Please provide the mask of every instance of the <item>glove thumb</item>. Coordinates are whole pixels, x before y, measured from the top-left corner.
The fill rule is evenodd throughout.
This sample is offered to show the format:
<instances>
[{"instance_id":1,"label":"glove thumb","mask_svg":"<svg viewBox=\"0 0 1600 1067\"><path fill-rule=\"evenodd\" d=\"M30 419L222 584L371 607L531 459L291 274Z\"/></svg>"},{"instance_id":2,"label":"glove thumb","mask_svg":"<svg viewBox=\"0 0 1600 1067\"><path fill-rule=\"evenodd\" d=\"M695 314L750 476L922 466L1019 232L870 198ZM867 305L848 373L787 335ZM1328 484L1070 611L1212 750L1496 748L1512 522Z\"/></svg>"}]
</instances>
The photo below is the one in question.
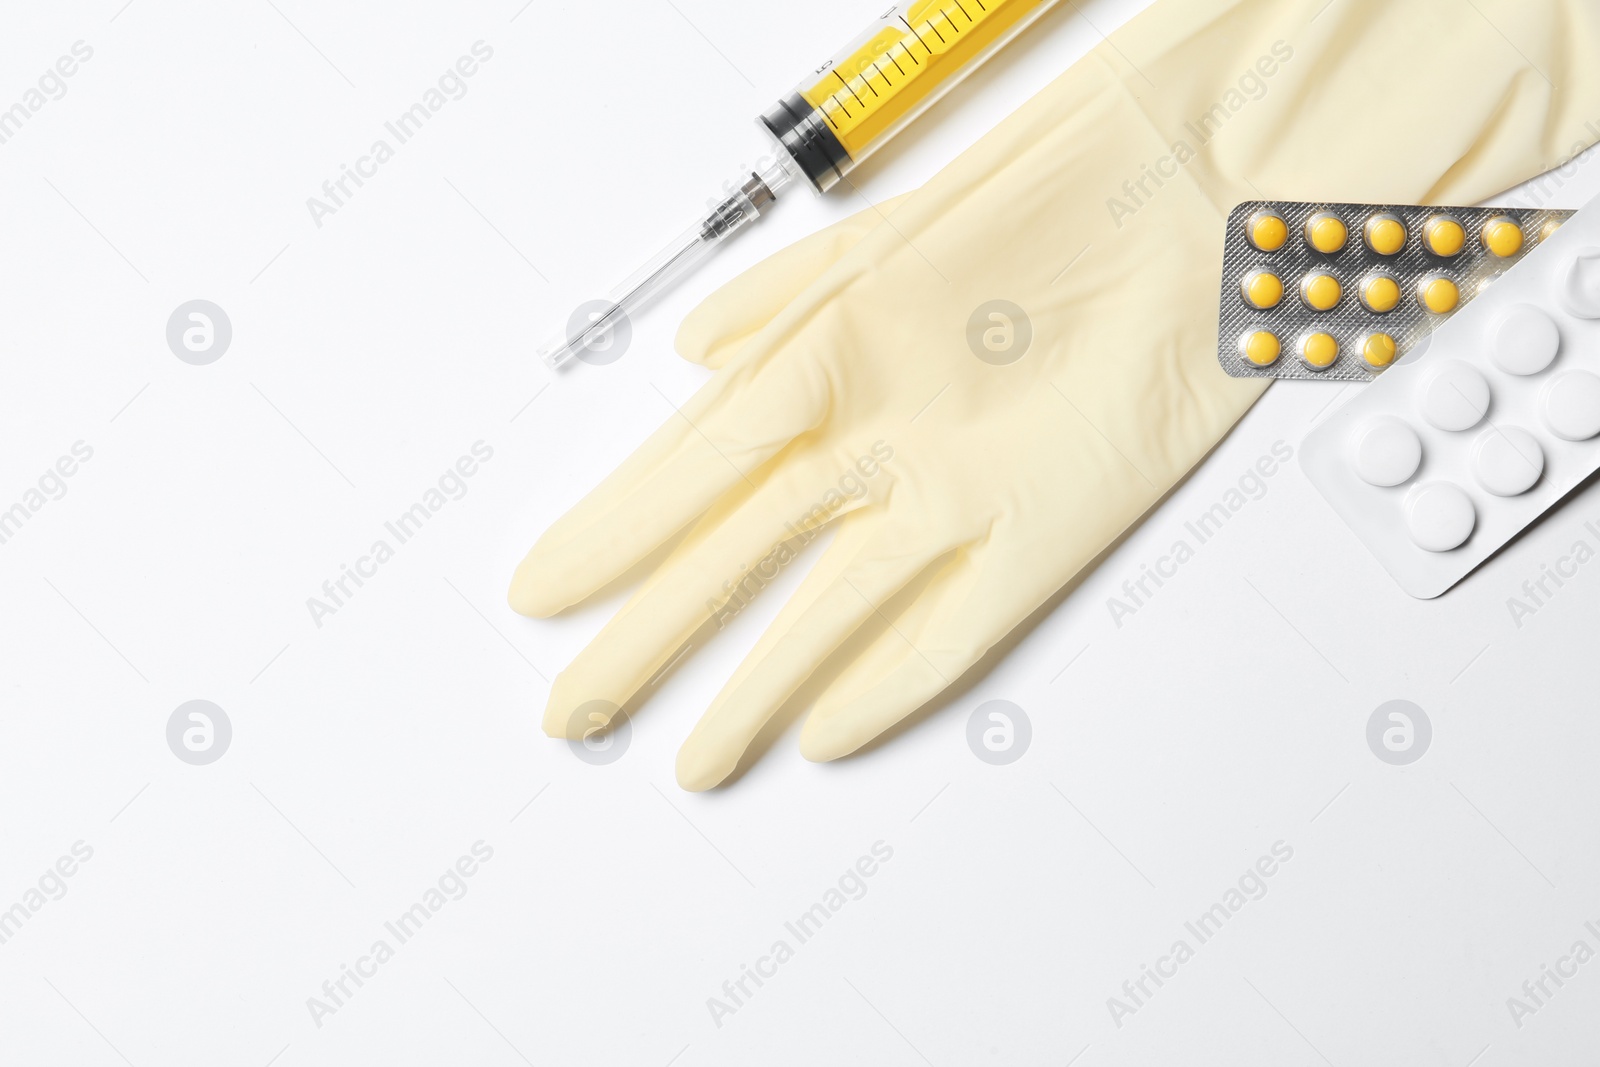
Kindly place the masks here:
<instances>
[{"instance_id":1,"label":"glove thumb","mask_svg":"<svg viewBox=\"0 0 1600 1067\"><path fill-rule=\"evenodd\" d=\"M871 207L788 246L726 283L689 313L676 334L675 348L684 359L715 369L722 367L743 342L754 335L913 194L908 193Z\"/></svg>"}]
</instances>

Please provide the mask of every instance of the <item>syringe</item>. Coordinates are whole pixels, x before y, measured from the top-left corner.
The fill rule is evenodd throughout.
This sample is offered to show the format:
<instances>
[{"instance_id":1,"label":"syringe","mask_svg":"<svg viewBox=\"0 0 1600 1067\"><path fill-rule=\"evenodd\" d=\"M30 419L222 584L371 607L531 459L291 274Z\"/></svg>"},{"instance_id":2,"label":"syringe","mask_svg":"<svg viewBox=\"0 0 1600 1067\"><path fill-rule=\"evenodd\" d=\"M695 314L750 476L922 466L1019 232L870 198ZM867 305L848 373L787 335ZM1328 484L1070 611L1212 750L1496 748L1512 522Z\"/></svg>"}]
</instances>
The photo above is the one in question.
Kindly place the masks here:
<instances>
[{"instance_id":1,"label":"syringe","mask_svg":"<svg viewBox=\"0 0 1600 1067\"><path fill-rule=\"evenodd\" d=\"M705 258L718 245L762 215L792 185L807 184L815 194L824 193L1056 3L1052 0L920 0L890 7L868 29L759 117L760 124L776 143L775 162L729 183L736 190L620 285L600 309L568 327L538 350L539 357L556 368L587 349L608 348L616 324Z\"/></svg>"}]
</instances>

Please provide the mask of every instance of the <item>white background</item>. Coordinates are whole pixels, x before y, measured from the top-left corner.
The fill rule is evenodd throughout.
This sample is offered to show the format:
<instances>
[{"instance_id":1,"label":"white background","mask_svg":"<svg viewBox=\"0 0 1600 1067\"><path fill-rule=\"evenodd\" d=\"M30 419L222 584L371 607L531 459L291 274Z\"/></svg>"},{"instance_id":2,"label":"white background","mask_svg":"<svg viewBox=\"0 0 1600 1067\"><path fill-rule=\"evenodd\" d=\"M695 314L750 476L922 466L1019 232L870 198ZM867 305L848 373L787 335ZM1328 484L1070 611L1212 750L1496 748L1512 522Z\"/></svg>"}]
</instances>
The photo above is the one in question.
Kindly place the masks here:
<instances>
[{"instance_id":1,"label":"white background","mask_svg":"<svg viewBox=\"0 0 1600 1067\"><path fill-rule=\"evenodd\" d=\"M879 12L869 0L812 0L803 13L731 0L313 4L300 0L100 0L10 7L0 39L0 108L12 104L79 39L94 56L1 150L0 509L15 503L79 440L94 454L0 551L4 740L0 747L0 908L10 907L80 840L94 853L0 950L0 1063L80 1065L966 1063L1562 1064L1583 1062L1600 1004L1600 962L1589 963L1518 1029L1505 1001L1600 921L1595 702L1600 562L1585 568L1519 629L1505 602L1600 520L1600 494L1582 492L1440 601L1403 596L1290 464L1137 615L1114 624L1105 603L1280 440L1295 447L1338 387L1277 384L1197 473L1071 596L887 743L830 766L801 760L791 730L729 788L690 796L672 781L676 747L804 569L794 568L716 641L679 665L638 716L623 759L594 768L537 729L548 682L611 614L625 588L546 623L512 615L503 592L527 545L705 380L669 351L675 323L717 282L861 203L796 197L637 322L632 350L617 364L552 377L530 352L575 303L607 288L680 228L762 145L750 118ZM1143 5L1092 2L1060 9L856 176L874 203L915 186ZM494 449L467 489L319 628L305 604L479 440ZM479 39L495 50L467 87L319 229L305 205ZM1294 858L1135 1014L1114 1025L1107 1003L1280 840ZM320 1027L306 1005L479 840L494 857ZM894 850L865 887L719 1027L707 1006L878 842ZM1032 718L1032 748L1007 768L980 763L964 741L970 711L988 699L1013 700ZM1366 746L1367 718L1389 699L1416 701L1434 724L1431 750L1406 768L1381 763ZM226 309L234 340L217 363L190 367L167 349L167 317L196 297ZM224 707L234 736L220 761L190 767L167 748L167 718L191 698ZM1595 167L1564 183L1550 205L1577 207L1600 189Z\"/></svg>"}]
</instances>

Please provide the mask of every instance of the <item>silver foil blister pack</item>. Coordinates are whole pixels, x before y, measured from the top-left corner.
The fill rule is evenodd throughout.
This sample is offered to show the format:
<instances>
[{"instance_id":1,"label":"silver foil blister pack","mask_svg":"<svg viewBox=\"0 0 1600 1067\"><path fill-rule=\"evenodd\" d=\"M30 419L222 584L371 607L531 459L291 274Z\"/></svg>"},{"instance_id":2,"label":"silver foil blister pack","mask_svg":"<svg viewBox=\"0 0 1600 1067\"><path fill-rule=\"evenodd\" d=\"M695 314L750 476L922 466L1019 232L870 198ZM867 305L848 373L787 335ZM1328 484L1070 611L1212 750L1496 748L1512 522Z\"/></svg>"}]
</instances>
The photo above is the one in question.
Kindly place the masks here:
<instances>
[{"instance_id":1,"label":"silver foil blister pack","mask_svg":"<svg viewBox=\"0 0 1600 1067\"><path fill-rule=\"evenodd\" d=\"M1235 377L1368 381L1380 374L1551 235L1572 215L1570 211L1399 205L1249 201L1233 209L1227 224L1220 298L1218 359L1225 372Z\"/></svg>"}]
</instances>

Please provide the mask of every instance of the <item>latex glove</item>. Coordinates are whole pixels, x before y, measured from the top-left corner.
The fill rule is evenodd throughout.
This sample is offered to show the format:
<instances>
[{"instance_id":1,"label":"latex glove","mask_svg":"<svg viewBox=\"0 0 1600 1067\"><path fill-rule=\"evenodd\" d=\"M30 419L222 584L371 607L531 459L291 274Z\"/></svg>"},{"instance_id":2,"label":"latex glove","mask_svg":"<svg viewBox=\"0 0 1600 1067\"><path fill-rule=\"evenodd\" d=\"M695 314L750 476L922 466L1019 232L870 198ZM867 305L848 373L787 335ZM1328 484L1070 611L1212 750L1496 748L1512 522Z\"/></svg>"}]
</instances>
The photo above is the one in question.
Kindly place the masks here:
<instances>
[{"instance_id":1,"label":"latex glove","mask_svg":"<svg viewBox=\"0 0 1600 1067\"><path fill-rule=\"evenodd\" d=\"M687 527L684 540L552 686L543 726L552 736L582 737L597 709L621 706L728 602L757 561L781 562L786 542L832 520L835 540L693 730L676 761L680 785L703 790L725 779L765 722L826 659L831 671L800 734L803 755L825 761L853 751L937 695L1107 547L1203 457L1264 389L1263 381L1228 379L1214 360L1222 226L1233 203L1260 195L1307 200L1471 203L1553 166L1596 137L1584 121L1600 112L1600 21L1586 0L1161 0L899 205L890 218L873 211L797 245L719 291L685 323L679 345L717 370L706 386L594 492L548 530L516 571L509 601L521 613L547 616L591 594ZM973 312L995 298L1022 308L1033 334L1025 355L1007 366L979 360L967 339Z\"/></svg>"}]
</instances>

